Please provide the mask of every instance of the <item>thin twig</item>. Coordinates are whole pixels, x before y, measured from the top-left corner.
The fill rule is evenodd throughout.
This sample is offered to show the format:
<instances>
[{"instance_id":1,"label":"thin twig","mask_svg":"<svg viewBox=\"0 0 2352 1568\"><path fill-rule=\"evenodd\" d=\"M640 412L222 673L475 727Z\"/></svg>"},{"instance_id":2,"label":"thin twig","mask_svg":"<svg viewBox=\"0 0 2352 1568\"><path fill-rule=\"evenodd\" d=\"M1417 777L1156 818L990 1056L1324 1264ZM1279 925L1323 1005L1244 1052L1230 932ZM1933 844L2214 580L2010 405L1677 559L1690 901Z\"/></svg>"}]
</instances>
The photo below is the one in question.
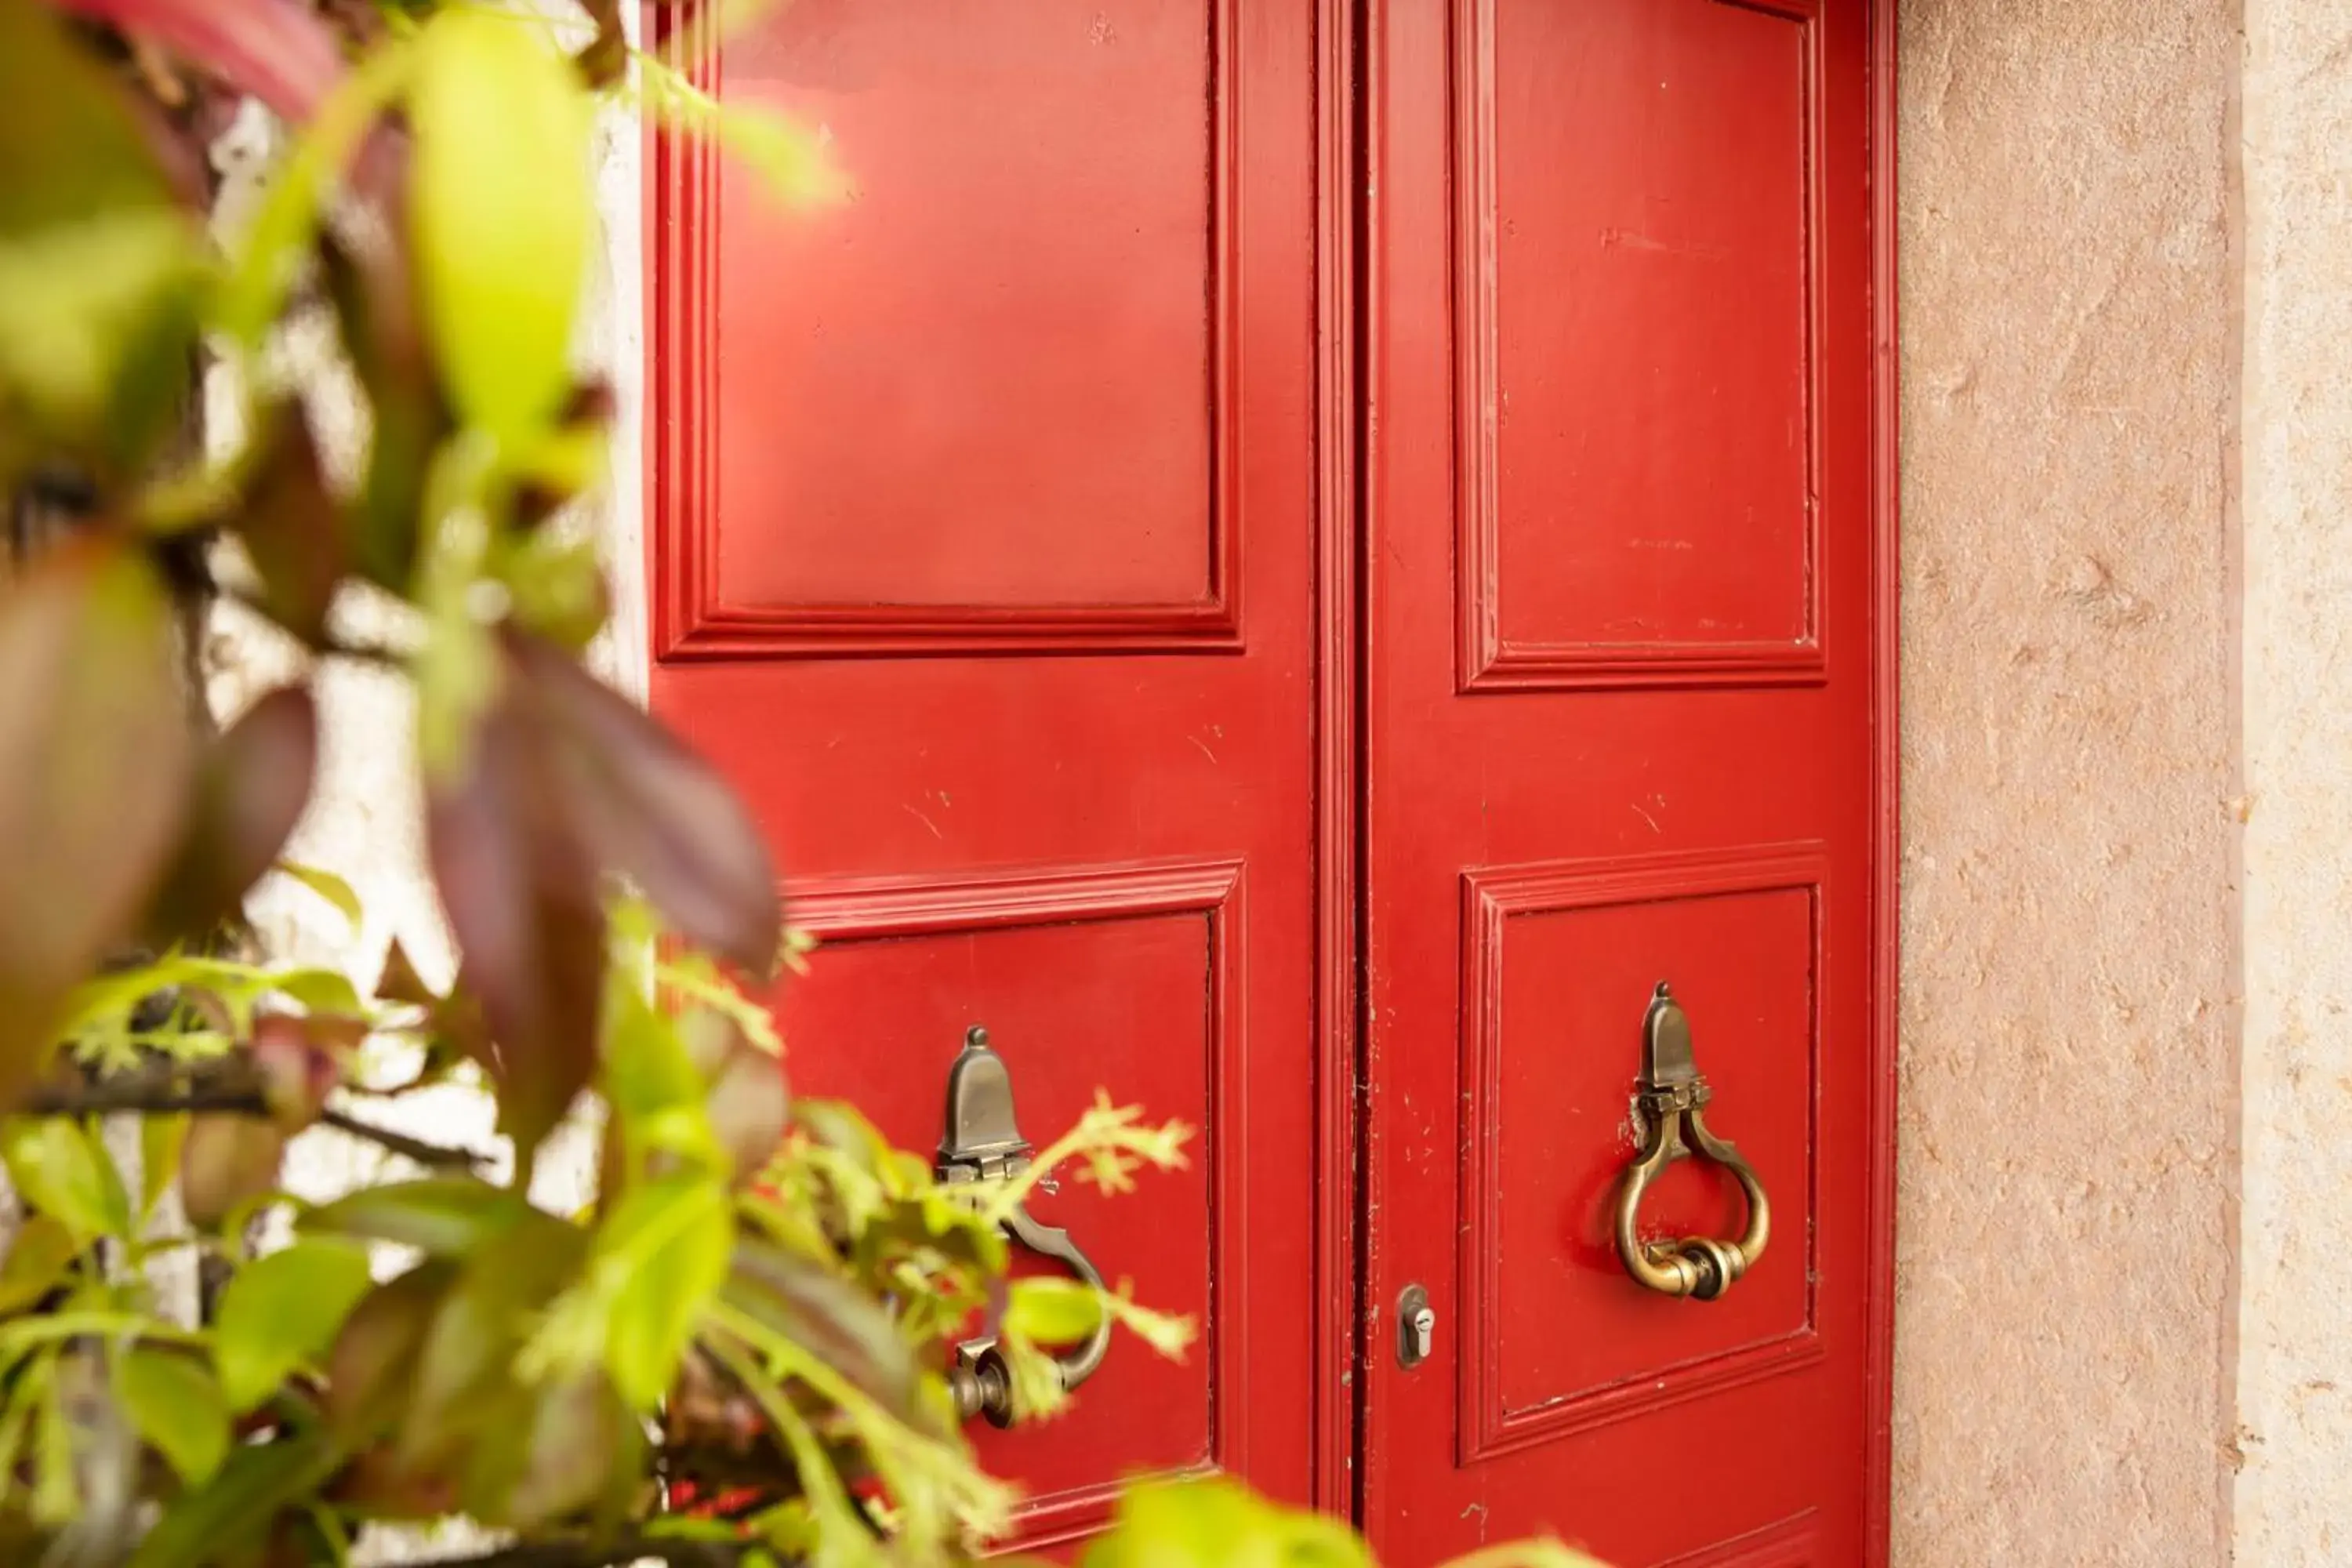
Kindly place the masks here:
<instances>
[{"instance_id":1,"label":"thin twig","mask_svg":"<svg viewBox=\"0 0 2352 1568\"><path fill-rule=\"evenodd\" d=\"M478 1169L489 1163L489 1156L478 1152L436 1144L373 1124L330 1108L320 1114L321 1122L357 1139L368 1142L428 1168L467 1170Z\"/></svg>"}]
</instances>

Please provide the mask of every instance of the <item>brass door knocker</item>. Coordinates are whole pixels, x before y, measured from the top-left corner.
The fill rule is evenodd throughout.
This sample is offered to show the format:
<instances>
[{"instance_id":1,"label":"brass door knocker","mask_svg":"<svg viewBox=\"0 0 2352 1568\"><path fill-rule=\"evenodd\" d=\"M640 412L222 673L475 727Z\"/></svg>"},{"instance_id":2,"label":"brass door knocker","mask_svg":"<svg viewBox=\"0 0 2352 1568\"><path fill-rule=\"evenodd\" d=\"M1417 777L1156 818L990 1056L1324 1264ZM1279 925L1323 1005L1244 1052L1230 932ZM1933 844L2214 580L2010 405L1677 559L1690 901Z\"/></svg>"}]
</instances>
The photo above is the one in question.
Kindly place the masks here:
<instances>
[{"instance_id":1,"label":"brass door knocker","mask_svg":"<svg viewBox=\"0 0 2352 1568\"><path fill-rule=\"evenodd\" d=\"M1761 1258L1769 1236L1769 1199L1757 1173L1733 1144L1712 1134L1702 1116L1713 1092L1696 1067L1688 1018L1664 982L1659 983L1644 1019L1644 1058L1635 1100L1643 1121L1643 1146L1622 1176L1615 1214L1616 1247L1628 1272L1645 1288L1671 1296L1706 1300L1718 1299ZM1748 1212L1745 1232L1736 1243L1703 1237L1644 1242L1636 1235L1640 1206L1648 1184L1672 1163L1695 1152L1727 1168L1738 1179Z\"/></svg>"},{"instance_id":2,"label":"brass door knocker","mask_svg":"<svg viewBox=\"0 0 2352 1568\"><path fill-rule=\"evenodd\" d=\"M1032 1146L1017 1131L1007 1063L990 1047L987 1030L976 1026L968 1030L963 1047L951 1066L948 1085L945 1133L938 1149L937 1179L952 1184L1009 1181L1029 1169ZM1000 1428L1014 1420L1010 1374L992 1331L960 1343L949 1380L960 1419L981 1414ZM1044 1226L1029 1215L1024 1205L1014 1207L1002 1227L1011 1238L1034 1252L1060 1262L1088 1285L1101 1289L1102 1276L1064 1229ZM1074 1390L1101 1367L1109 1345L1112 1326L1107 1314L1085 1342L1056 1359L1063 1389Z\"/></svg>"}]
</instances>

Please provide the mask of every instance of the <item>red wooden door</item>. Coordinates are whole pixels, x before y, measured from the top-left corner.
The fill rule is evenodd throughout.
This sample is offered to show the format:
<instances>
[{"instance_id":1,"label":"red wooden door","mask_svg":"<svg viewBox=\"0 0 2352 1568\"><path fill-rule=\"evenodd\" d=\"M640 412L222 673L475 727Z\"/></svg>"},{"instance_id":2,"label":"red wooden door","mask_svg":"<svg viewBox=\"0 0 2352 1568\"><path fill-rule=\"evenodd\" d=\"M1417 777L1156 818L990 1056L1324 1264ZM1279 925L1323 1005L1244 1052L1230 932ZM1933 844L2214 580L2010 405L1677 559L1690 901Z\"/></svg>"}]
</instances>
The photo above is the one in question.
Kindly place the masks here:
<instances>
[{"instance_id":1,"label":"red wooden door","mask_svg":"<svg viewBox=\"0 0 2352 1568\"><path fill-rule=\"evenodd\" d=\"M983 1025L1010 1067L1022 1130L1040 1144L1067 1127L1099 1089L1201 1129L1191 1169L1114 1199L1073 1184L1033 1205L1143 1302L1195 1315L1203 1336L1182 1365L1122 1340L1064 1420L980 1436L985 1462L1032 1489L1021 1545L1066 1541L1101 1520L1121 1479L1219 1467L1295 1500L1310 1491L1312 965L1313 28L1306 6L1221 0L795 0L696 68L727 100L779 102L832 135L858 194L831 212L778 214L738 168L659 146L654 175L656 706L743 788L787 871L791 919L825 946L782 1006L793 1081L803 1092L853 1095L904 1148L940 1142L945 1078L968 1025Z\"/></svg>"},{"instance_id":2,"label":"red wooden door","mask_svg":"<svg viewBox=\"0 0 2352 1568\"><path fill-rule=\"evenodd\" d=\"M1361 1499L1374 1543L1396 1568L1544 1527L1620 1565L1846 1566L1864 1562L1873 1433L1872 1236L1884 1234L1873 996L1875 761L1869 18L1864 0L1377 0L1370 25L1366 708L1368 1386ZM1711 1129L1753 1161L1773 1215L1767 1249L1718 1300L1675 1300L1635 1284L1612 1246L1612 1201L1637 1140L1629 1110L1653 988L1664 981L1686 1009ZM1638 1220L1641 1238L1740 1236L1742 1197L1727 1173L1684 1161L1657 1184ZM1417 1285L1435 1315L1428 1360L1406 1368L1395 1314Z\"/></svg>"}]
</instances>

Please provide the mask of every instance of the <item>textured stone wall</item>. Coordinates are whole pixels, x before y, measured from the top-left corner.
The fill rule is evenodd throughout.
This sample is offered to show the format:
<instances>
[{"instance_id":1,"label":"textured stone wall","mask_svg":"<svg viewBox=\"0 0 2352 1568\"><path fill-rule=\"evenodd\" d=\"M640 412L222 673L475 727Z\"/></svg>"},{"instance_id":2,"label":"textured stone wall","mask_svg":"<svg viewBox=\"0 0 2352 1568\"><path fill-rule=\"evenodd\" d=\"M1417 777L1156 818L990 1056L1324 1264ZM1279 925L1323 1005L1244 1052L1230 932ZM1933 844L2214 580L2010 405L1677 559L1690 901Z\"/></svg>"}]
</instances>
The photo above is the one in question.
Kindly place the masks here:
<instances>
[{"instance_id":1,"label":"textured stone wall","mask_svg":"<svg viewBox=\"0 0 2352 1568\"><path fill-rule=\"evenodd\" d=\"M2232 243L2234 0L1900 0L1905 862L1894 1561L1902 1568L2213 1564L2225 1561L2237 1054L2231 461L2237 267ZM2249 1553L2250 1564L2321 1560Z\"/></svg>"},{"instance_id":2,"label":"textured stone wall","mask_svg":"<svg viewBox=\"0 0 2352 1568\"><path fill-rule=\"evenodd\" d=\"M2244 846L2245 948L2244 1153L2237 1445L2243 1460L2235 1500L2239 1562L2250 1565L2335 1563L2352 1556L2352 1519L2344 1508L2352 1428L2352 1031L2346 1016L2352 1000L2352 11L2343 5L2245 0L2244 746L2249 806Z\"/></svg>"}]
</instances>

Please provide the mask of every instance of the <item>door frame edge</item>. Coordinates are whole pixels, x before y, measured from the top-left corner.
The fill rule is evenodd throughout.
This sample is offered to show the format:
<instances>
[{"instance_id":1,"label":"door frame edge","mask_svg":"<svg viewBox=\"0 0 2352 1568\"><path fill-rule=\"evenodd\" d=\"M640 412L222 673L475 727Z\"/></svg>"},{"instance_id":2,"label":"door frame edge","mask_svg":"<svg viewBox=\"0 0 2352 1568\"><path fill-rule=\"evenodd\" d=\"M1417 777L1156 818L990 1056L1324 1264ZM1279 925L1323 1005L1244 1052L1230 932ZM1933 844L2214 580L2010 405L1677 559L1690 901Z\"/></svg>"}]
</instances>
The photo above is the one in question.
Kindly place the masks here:
<instances>
[{"instance_id":1,"label":"door frame edge","mask_svg":"<svg viewBox=\"0 0 2352 1568\"><path fill-rule=\"evenodd\" d=\"M1871 307L1872 584L1871 705L1873 729L1869 1084L1865 1392L1867 1402L1864 1545L1869 1568L1885 1568L1889 1561L1892 1515L1892 1394L1896 1295L1895 1226L1900 959L1900 476L1897 226L1898 46L1895 0L1869 0L1869 139Z\"/></svg>"}]
</instances>

